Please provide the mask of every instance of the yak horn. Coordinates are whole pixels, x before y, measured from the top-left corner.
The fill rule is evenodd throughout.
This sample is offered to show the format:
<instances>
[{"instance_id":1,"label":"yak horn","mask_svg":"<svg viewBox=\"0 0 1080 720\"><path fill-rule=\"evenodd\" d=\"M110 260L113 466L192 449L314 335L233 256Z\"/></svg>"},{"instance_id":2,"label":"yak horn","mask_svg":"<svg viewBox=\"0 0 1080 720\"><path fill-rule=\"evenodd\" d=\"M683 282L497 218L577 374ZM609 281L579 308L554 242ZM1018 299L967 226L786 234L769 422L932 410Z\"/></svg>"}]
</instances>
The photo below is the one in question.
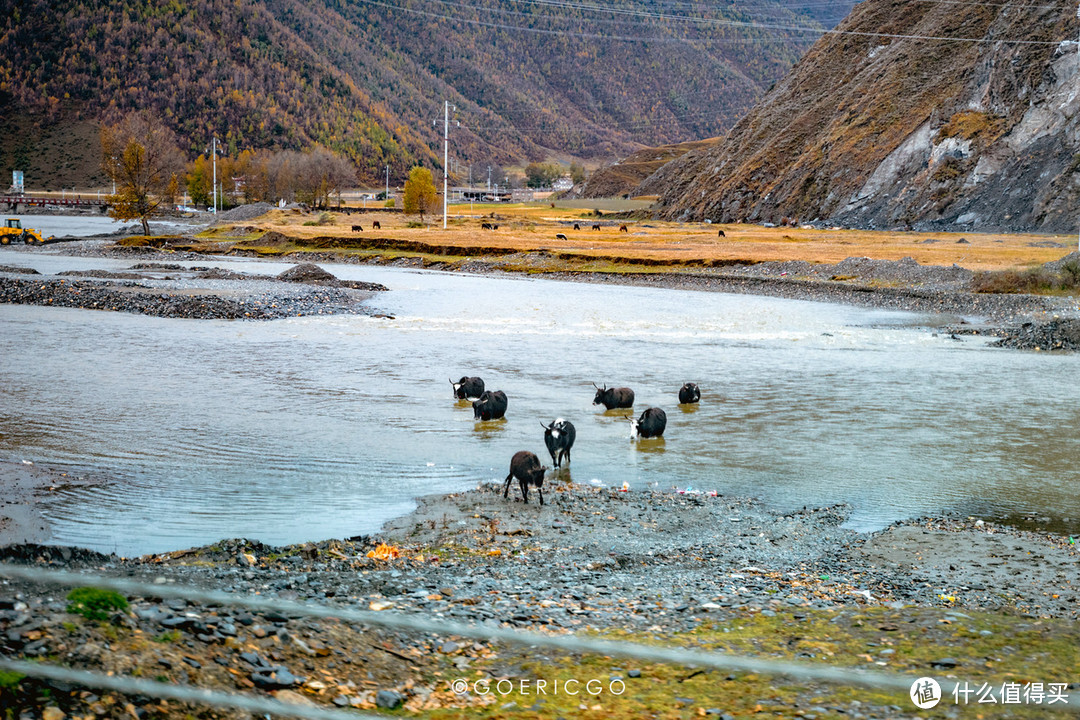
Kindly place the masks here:
<instances>
[{"instance_id":1,"label":"yak horn","mask_svg":"<svg viewBox=\"0 0 1080 720\"><path fill-rule=\"evenodd\" d=\"M542 420L540 421L541 425L545 430L550 429L549 426L544 424Z\"/></svg>"}]
</instances>

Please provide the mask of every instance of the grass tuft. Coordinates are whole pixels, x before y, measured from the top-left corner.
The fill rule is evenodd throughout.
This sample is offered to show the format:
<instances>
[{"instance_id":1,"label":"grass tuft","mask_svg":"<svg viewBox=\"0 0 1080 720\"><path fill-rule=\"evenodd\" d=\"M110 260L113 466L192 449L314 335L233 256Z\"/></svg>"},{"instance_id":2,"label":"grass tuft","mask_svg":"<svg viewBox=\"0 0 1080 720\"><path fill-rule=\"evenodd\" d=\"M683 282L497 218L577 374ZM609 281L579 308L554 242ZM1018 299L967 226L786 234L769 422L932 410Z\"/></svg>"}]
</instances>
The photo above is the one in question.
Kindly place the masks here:
<instances>
[{"instance_id":1,"label":"grass tuft","mask_svg":"<svg viewBox=\"0 0 1080 720\"><path fill-rule=\"evenodd\" d=\"M128 609L127 599L115 591L88 587L80 587L72 590L67 596L68 602L67 611L76 614L93 621L105 621L112 611Z\"/></svg>"}]
</instances>

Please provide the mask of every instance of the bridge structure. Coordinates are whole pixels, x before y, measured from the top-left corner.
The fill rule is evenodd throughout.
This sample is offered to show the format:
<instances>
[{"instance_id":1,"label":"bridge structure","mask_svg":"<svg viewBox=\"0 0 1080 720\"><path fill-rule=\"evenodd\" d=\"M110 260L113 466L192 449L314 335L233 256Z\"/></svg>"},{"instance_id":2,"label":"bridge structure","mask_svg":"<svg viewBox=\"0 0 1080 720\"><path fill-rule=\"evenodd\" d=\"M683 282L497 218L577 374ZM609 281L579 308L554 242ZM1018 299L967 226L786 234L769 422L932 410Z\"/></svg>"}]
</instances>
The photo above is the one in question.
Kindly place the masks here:
<instances>
[{"instance_id":1,"label":"bridge structure","mask_svg":"<svg viewBox=\"0 0 1080 720\"><path fill-rule=\"evenodd\" d=\"M101 198L83 199L80 195L73 198L46 197L25 195L0 195L0 207L4 207L8 213L17 214L20 207L43 207L50 206L72 208L82 208L93 209L103 213L110 207L110 203Z\"/></svg>"}]
</instances>

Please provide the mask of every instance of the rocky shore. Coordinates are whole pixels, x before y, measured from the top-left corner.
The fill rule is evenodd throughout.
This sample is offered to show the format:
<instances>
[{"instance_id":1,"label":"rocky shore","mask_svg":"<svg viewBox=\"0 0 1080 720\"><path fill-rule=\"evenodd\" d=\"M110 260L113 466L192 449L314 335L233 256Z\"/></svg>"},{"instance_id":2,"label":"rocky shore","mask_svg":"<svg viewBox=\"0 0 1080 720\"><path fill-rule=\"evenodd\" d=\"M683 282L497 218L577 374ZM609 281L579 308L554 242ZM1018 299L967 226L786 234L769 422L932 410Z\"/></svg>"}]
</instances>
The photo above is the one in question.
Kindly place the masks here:
<instances>
[{"instance_id":1,"label":"rocky shore","mask_svg":"<svg viewBox=\"0 0 1080 720\"><path fill-rule=\"evenodd\" d=\"M211 546L128 559L76 549L20 544L0 548L0 561L105 573L165 586L183 586L551 633L583 633L792 659L942 677L993 678L1017 670L1045 672L1032 658L1053 655L1042 679L1075 681L1078 607L1074 579L1079 554L1071 539L956 517L905 522L868 536L844 529L845 507L809 508L785 515L740 498L673 492L628 492L556 484L543 506L502 499L500 487L483 484L474 491L422 499L415 513L391 523L378 535L276 547L244 539L224 540ZM580 698L536 698L454 691L452 679L554 679L572 671L649 688L656 696L637 693L628 718L649 707L648 714L740 716L763 704L784 717L910 717L916 714L909 703L877 693L835 692L818 684L770 685L768 678L738 675L687 682L694 670L522 651L459 638L395 632L274 613L255 613L173 599L128 597L129 607L109 609L103 621L89 621L56 589L15 581L0 585L0 639L4 654L183 684L269 694L285 701L367 709L455 710L455 717L527 712L526 717L586 716L594 701L614 710L632 698L595 698L580 709ZM224 717L206 709L25 681L12 691L33 718L54 706L53 716Z\"/></svg>"},{"instance_id":2,"label":"rocky shore","mask_svg":"<svg viewBox=\"0 0 1080 720\"><path fill-rule=\"evenodd\" d=\"M375 283L345 282L312 265L299 265L277 276L236 273L208 267L186 268L176 264L144 262L133 265L128 271L69 271L48 277L21 267L0 266L0 303L28 304L130 312L161 317L201 319L270 319L311 315L369 312L363 304L373 293L388 289Z\"/></svg>"}]
</instances>

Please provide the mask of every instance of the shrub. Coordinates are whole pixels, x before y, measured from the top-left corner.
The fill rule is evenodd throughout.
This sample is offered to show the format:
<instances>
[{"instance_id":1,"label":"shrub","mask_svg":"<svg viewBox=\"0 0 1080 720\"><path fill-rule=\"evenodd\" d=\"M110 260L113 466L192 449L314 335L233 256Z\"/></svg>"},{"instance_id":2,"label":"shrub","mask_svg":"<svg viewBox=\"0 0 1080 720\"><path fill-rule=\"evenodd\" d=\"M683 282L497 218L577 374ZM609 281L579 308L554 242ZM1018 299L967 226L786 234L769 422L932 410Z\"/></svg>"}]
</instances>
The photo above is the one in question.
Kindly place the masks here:
<instances>
[{"instance_id":1,"label":"shrub","mask_svg":"<svg viewBox=\"0 0 1080 720\"><path fill-rule=\"evenodd\" d=\"M958 137L965 140L976 140L985 145L1000 136L1004 130L1005 118L987 113L967 110L959 112L953 115L945 125L940 128L939 134L941 138Z\"/></svg>"},{"instance_id":2,"label":"shrub","mask_svg":"<svg viewBox=\"0 0 1080 720\"><path fill-rule=\"evenodd\" d=\"M936 182L948 182L954 180L963 174L963 163L960 159L950 156L943 159L935 170L932 176L932 180Z\"/></svg>"},{"instance_id":3,"label":"shrub","mask_svg":"<svg viewBox=\"0 0 1080 720\"><path fill-rule=\"evenodd\" d=\"M333 225L335 222L335 218L333 214L329 212L321 212L316 223L321 226L329 225Z\"/></svg>"},{"instance_id":4,"label":"shrub","mask_svg":"<svg viewBox=\"0 0 1080 720\"><path fill-rule=\"evenodd\" d=\"M1080 263L1067 263L1060 274L1051 272L1041 267L1024 271L1016 270L995 271L979 273L972 279L972 291L979 293L1020 293L1031 294L1064 293L1080 291Z\"/></svg>"},{"instance_id":5,"label":"shrub","mask_svg":"<svg viewBox=\"0 0 1080 720\"><path fill-rule=\"evenodd\" d=\"M407 228L421 228L425 227L425 223L418 221L409 221L406 225Z\"/></svg>"},{"instance_id":6,"label":"shrub","mask_svg":"<svg viewBox=\"0 0 1080 720\"><path fill-rule=\"evenodd\" d=\"M67 596L68 602L67 611L80 615L89 620L96 621L103 621L107 619L110 612L117 610L125 610L129 607L127 600L121 595L114 591L88 587L80 587L72 590Z\"/></svg>"}]
</instances>

